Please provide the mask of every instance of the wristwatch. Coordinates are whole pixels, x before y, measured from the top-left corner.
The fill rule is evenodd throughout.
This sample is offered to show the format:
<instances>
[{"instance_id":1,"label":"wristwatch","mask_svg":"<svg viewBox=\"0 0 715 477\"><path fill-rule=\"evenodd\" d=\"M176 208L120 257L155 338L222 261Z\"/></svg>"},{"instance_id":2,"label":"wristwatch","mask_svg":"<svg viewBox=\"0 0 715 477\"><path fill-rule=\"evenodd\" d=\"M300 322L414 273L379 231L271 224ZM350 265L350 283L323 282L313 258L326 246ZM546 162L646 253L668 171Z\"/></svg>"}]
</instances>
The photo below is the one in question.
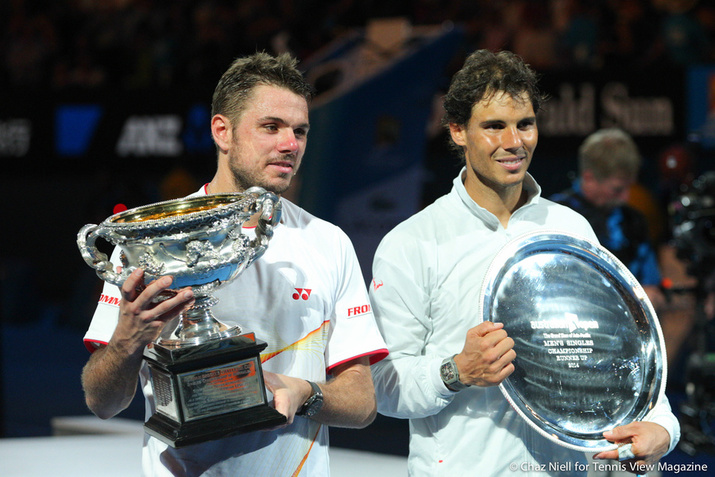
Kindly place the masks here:
<instances>
[{"instance_id":1,"label":"wristwatch","mask_svg":"<svg viewBox=\"0 0 715 477\"><path fill-rule=\"evenodd\" d=\"M459 372L454 359L455 354L451 357L445 359L440 366L440 375L446 387L452 391L460 391L470 386L460 381Z\"/></svg>"},{"instance_id":2,"label":"wristwatch","mask_svg":"<svg viewBox=\"0 0 715 477\"><path fill-rule=\"evenodd\" d=\"M312 393L295 414L298 415L307 417L311 417L315 415L319 412L323 405L323 394L320 388L316 383L310 381L306 381L311 385Z\"/></svg>"}]
</instances>

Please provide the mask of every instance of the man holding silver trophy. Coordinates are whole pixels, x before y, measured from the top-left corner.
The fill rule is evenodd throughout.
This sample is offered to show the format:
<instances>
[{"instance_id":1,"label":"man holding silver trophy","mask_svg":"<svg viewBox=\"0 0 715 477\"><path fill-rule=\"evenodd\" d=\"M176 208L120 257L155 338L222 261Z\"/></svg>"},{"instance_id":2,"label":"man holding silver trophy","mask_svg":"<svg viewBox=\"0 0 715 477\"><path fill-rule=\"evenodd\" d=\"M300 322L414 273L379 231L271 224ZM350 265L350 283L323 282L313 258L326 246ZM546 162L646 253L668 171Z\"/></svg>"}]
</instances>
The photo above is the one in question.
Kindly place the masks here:
<instances>
[{"instance_id":1,"label":"man holding silver trophy","mask_svg":"<svg viewBox=\"0 0 715 477\"><path fill-rule=\"evenodd\" d=\"M643 473L678 443L680 427L664 394L665 360L662 334L646 294L625 267L600 246L587 220L576 212L540 197L541 189L527 170L539 138L536 117L543 100L534 71L513 53L479 50L470 55L454 77L445 98L445 124L464 165L450 192L388 233L376 251L370 297L378 324L391 355L372 367L380 414L410 420L409 476L585 475L605 458L633 473ZM589 464L587 453L597 459Z\"/></svg>"},{"instance_id":2,"label":"man holding silver trophy","mask_svg":"<svg viewBox=\"0 0 715 477\"><path fill-rule=\"evenodd\" d=\"M92 354L81 375L87 404L96 415L107 420L129 406L140 380L149 413L175 415L181 427L165 430L166 421L144 437L143 468L145 476L196 475L328 475L328 426L361 428L371 423L377 410L369 365L387 356L387 350L374 321L360 269L350 240L340 229L313 216L283 198L257 221L253 216L221 239L230 252L251 253L242 234L270 237L270 245L236 278L211 279L211 283L232 280L213 292L215 298L180 280L188 267L214 264L221 259L206 236L213 224L196 233L182 254L171 250L171 243L133 260L131 250L115 250L111 263L135 265L119 288L108 282L84 340ZM308 104L313 92L296 67L296 61L288 55L273 56L261 52L235 61L221 78L213 95L211 129L218 153L217 170L213 179L188 201L263 190L278 196L287 190L305 152L309 127ZM224 339L211 339L197 347L185 346L171 334L179 316L185 317L201 301L207 301L219 319L239 324L267 343L259 361L187 371L187 355L200 355L200 361L211 364ZM262 394L245 390L255 384L244 380L260 375L272 397L272 407L282 415L283 426L224 435L183 445L170 439L181 433L187 415L216 414L195 430L207 433L209 426L234 419L235 414L214 412L237 393ZM183 342L192 340L189 329L202 324L202 317L182 322ZM175 273L161 273L171 261L151 258L159 252L181 264ZM147 217L124 220L164 225L173 219ZM107 263L82 250L89 264ZM166 364L148 368L146 356ZM142 246L159 241L155 236L142 238ZM174 237L188 234L177 224ZM205 213L203 204L188 216ZM231 334L224 327L214 334ZM138 234L126 225L127 234ZM86 239L77 240L87 249ZM181 399L181 409L173 404ZM163 354L150 354L160 348Z\"/></svg>"}]
</instances>

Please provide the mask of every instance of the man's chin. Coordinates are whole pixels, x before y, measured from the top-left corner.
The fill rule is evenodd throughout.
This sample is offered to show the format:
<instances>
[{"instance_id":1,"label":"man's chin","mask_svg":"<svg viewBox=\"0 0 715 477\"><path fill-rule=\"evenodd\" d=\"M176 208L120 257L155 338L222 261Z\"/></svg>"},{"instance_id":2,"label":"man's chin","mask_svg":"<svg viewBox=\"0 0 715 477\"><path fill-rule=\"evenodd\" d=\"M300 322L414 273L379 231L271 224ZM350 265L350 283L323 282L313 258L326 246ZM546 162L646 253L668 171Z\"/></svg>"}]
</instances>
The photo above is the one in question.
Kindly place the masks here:
<instances>
[{"instance_id":1,"label":"man's chin","mask_svg":"<svg viewBox=\"0 0 715 477\"><path fill-rule=\"evenodd\" d=\"M270 192L271 192L277 195L280 195L286 192L290 187L291 181L289 180L286 182L277 182L260 185L259 186Z\"/></svg>"}]
</instances>

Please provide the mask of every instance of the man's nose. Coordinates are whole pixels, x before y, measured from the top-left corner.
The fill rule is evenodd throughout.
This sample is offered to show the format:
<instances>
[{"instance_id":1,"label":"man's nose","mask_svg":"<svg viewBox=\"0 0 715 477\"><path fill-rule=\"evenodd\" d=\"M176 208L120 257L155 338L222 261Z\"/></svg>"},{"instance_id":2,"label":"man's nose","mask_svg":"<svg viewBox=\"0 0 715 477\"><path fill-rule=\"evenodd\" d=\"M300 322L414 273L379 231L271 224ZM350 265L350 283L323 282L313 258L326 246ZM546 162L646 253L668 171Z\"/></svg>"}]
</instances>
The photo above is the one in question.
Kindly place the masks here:
<instances>
[{"instance_id":1,"label":"man's nose","mask_svg":"<svg viewBox=\"0 0 715 477\"><path fill-rule=\"evenodd\" d=\"M514 127L510 127L505 129L503 139L503 149L514 149L519 148L523 146L523 140L520 132L518 128Z\"/></svg>"},{"instance_id":2,"label":"man's nose","mask_svg":"<svg viewBox=\"0 0 715 477\"><path fill-rule=\"evenodd\" d=\"M278 146L279 150L283 153L289 153L294 154L298 152L299 148L299 144L297 139L295 135L292 131L288 131L281 135L280 143L279 141Z\"/></svg>"}]
</instances>

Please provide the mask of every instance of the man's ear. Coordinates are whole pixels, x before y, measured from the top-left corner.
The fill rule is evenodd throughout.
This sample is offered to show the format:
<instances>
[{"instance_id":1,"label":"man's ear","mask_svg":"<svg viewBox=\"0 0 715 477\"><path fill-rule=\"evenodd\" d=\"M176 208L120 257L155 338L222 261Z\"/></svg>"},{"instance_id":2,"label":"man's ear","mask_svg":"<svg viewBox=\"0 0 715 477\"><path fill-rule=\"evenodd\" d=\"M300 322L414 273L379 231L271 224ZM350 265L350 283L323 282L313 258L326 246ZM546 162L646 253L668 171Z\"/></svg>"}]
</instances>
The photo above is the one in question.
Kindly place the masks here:
<instances>
[{"instance_id":1,"label":"man's ear","mask_svg":"<svg viewBox=\"0 0 715 477\"><path fill-rule=\"evenodd\" d=\"M466 132L463 126L455 123L449 123L449 128L452 139L457 145L462 146L466 146L466 137L465 139Z\"/></svg>"},{"instance_id":2,"label":"man's ear","mask_svg":"<svg viewBox=\"0 0 715 477\"><path fill-rule=\"evenodd\" d=\"M220 114L216 114L211 120L211 130L213 139L219 149L224 152L227 152L232 142L232 129L230 121L228 118Z\"/></svg>"}]
</instances>

